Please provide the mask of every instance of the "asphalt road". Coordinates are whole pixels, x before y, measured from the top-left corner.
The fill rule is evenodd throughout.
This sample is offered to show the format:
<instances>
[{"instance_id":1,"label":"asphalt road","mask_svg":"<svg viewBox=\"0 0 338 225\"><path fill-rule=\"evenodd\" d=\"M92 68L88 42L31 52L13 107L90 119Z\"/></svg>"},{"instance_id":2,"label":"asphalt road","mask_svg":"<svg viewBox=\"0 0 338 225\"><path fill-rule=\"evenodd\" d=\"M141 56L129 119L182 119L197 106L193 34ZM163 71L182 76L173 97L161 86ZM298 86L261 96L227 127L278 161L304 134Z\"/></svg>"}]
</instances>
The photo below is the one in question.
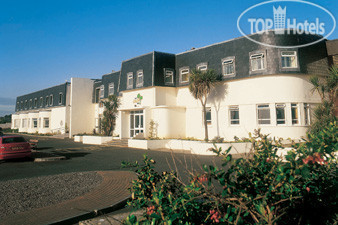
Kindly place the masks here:
<instances>
[{"instance_id":1,"label":"asphalt road","mask_svg":"<svg viewBox=\"0 0 338 225\"><path fill-rule=\"evenodd\" d=\"M43 162L35 162L32 160L10 160L0 163L0 181L26 178L67 173L74 172L93 171L120 170L130 170L125 168L121 169L121 161L142 161L144 153L156 161L156 169L159 171L177 170L179 174L186 180L188 172L195 170L201 171L202 164L212 165L221 165L221 158L214 156L200 156L187 153L175 153L171 151L160 151L115 147L111 146L85 145L81 143L77 143L70 139L58 139L47 137L39 137L35 136L34 139L39 139L38 151L44 152L67 157L67 160ZM26 136L24 137L31 138Z\"/></svg>"}]
</instances>

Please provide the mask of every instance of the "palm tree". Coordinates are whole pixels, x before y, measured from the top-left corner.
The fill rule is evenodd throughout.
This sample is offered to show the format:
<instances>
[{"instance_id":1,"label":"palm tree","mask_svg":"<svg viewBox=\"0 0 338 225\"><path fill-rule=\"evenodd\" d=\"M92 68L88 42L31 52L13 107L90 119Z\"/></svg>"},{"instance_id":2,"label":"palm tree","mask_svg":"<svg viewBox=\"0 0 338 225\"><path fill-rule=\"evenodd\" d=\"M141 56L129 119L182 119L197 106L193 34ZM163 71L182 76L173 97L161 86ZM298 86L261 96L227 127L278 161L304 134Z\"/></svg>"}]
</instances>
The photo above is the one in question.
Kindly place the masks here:
<instances>
[{"instance_id":1,"label":"palm tree","mask_svg":"<svg viewBox=\"0 0 338 225\"><path fill-rule=\"evenodd\" d=\"M314 111L314 115L316 119L312 124L310 130L313 133L321 130L323 126L325 126L331 122L336 121L337 100L338 94L338 66L332 66L329 70L328 76L323 77L315 76L310 77L310 81L313 86L312 92L317 91L321 98L322 102Z\"/></svg>"},{"instance_id":2,"label":"palm tree","mask_svg":"<svg viewBox=\"0 0 338 225\"><path fill-rule=\"evenodd\" d=\"M104 133L104 135L109 136L111 135L115 128L117 115L120 104L119 98L115 95L110 95L107 100L103 101L101 101L105 108L104 112L103 113L103 118L101 122L102 129Z\"/></svg>"},{"instance_id":3,"label":"palm tree","mask_svg":"<svg viewBox=\"0 0 338 225\"><path fill-rule=\"evenodd\" d=\"M210 92L215 85L218 81L219 77L214 70L209 70L203 71L195 69L191 72L190 76L189 85L189 90L191 94L192 94L194 98L200 100L201 103L203 108L203 116L205 132L205 141L208 141L208 132L206 114L206 109L207 99Z\"/></svg>"}]
</instances>

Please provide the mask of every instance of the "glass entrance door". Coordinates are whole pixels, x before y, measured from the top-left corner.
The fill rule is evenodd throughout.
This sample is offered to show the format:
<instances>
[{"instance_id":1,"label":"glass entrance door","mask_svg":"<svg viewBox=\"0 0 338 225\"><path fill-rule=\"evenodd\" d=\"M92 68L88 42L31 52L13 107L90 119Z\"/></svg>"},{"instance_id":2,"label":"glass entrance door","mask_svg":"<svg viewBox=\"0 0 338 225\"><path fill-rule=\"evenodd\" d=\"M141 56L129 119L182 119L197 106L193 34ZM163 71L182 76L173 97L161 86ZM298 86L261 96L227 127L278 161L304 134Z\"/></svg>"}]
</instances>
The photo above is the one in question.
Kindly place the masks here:
<instances>
[{"instance_id":1,"label":"glass entrance door","mask_svg":"<svg viewBox=\"0 0 338 225\"><path fill-rule=\"evenodd\" d=\"M144 133L144 119L143 110L138 110L140 111L131 111L130 114L130 136L131 138L138 134L139 133Z\"/></svg>"}]
</instances>

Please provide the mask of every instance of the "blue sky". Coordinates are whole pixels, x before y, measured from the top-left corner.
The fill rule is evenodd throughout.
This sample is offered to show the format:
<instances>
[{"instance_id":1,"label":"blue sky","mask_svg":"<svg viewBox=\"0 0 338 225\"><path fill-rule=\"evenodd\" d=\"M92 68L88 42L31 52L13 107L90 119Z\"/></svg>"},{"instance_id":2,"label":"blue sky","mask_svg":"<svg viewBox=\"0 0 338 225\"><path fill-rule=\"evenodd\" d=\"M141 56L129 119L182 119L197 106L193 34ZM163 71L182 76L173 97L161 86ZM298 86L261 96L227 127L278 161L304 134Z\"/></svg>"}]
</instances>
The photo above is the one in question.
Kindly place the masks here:
<instances>
[{"instance_id":1,"label":"blue sky","mask_svg":"<svg viewBox=\"0 0 338 225\"><path fill-rule=\"evenodd\" d=\"M172 53L177 53L185 51L193 47L200 47L241 36L237 28L237 19L241 13L249 7L262 1L245 0L239 1L211 0L180 1L172 0L116 1L110 0L0 0L0 76L2 81L0 85L1 90L0 101L0 116L14 111L15 97L52 86L60 84L73 77L99 78L103 75L114 70L119 70L122 61L154 50ZM338 1L332 0L312 1L329 10L337 18ZM299 15L304 17L317 12L312 12L304 6L304 10L299 10ZM329 39L338 38L338 33L336 28Z\"/></svg>"}]
</instances>

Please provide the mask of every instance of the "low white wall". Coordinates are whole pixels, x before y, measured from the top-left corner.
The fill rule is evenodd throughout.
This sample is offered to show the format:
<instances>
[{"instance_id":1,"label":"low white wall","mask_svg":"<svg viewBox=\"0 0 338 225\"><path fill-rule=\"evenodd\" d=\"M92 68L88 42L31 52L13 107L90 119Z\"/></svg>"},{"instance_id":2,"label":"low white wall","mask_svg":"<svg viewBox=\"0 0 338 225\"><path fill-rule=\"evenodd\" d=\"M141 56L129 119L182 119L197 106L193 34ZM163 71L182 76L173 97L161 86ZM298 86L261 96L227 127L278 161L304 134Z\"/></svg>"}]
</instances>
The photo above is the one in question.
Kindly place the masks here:
<instances>
[{"instance_id":1,"label":"low white wall","mask_svg":"<svg viewBox=\"0 0 338 225\"><path fill-rule=\"evenodd\" d=\"M114 137L100 136L83 136L82 139L83 144L95 144L100 145L108 142L114 139L112 138Z\"/></svg>"},{"instance_id":2,"label":"low white wall","mask_svg":"<svg viewBox=\"0 0 338 225\"><path fill-rule=\"evenodd\" d=\"M79 136L75 135L74 138L74 142L82 142L83 136Z\"/></svg>"},{"instance_id":3,"label":"low white wall","mask_svg":"<svg viewBox=\"0 0 338 225\"><path fill-rule=\"evenodd\" d=\"M201 155L213 155L215 154L207 149L214 147L212 143L206 143L198 141L191 141L171 139L159 140L148 140L128 139L128 147L154 150L157 149L161 149L184 150L188 150L192 152L190 153ZM227 150L232 145L231 154L236 154L249 153L251 149L251 143L246 142L244 143L216 143L217 148L221 147L223 150Z\"/></svg>"}]
</instances>

